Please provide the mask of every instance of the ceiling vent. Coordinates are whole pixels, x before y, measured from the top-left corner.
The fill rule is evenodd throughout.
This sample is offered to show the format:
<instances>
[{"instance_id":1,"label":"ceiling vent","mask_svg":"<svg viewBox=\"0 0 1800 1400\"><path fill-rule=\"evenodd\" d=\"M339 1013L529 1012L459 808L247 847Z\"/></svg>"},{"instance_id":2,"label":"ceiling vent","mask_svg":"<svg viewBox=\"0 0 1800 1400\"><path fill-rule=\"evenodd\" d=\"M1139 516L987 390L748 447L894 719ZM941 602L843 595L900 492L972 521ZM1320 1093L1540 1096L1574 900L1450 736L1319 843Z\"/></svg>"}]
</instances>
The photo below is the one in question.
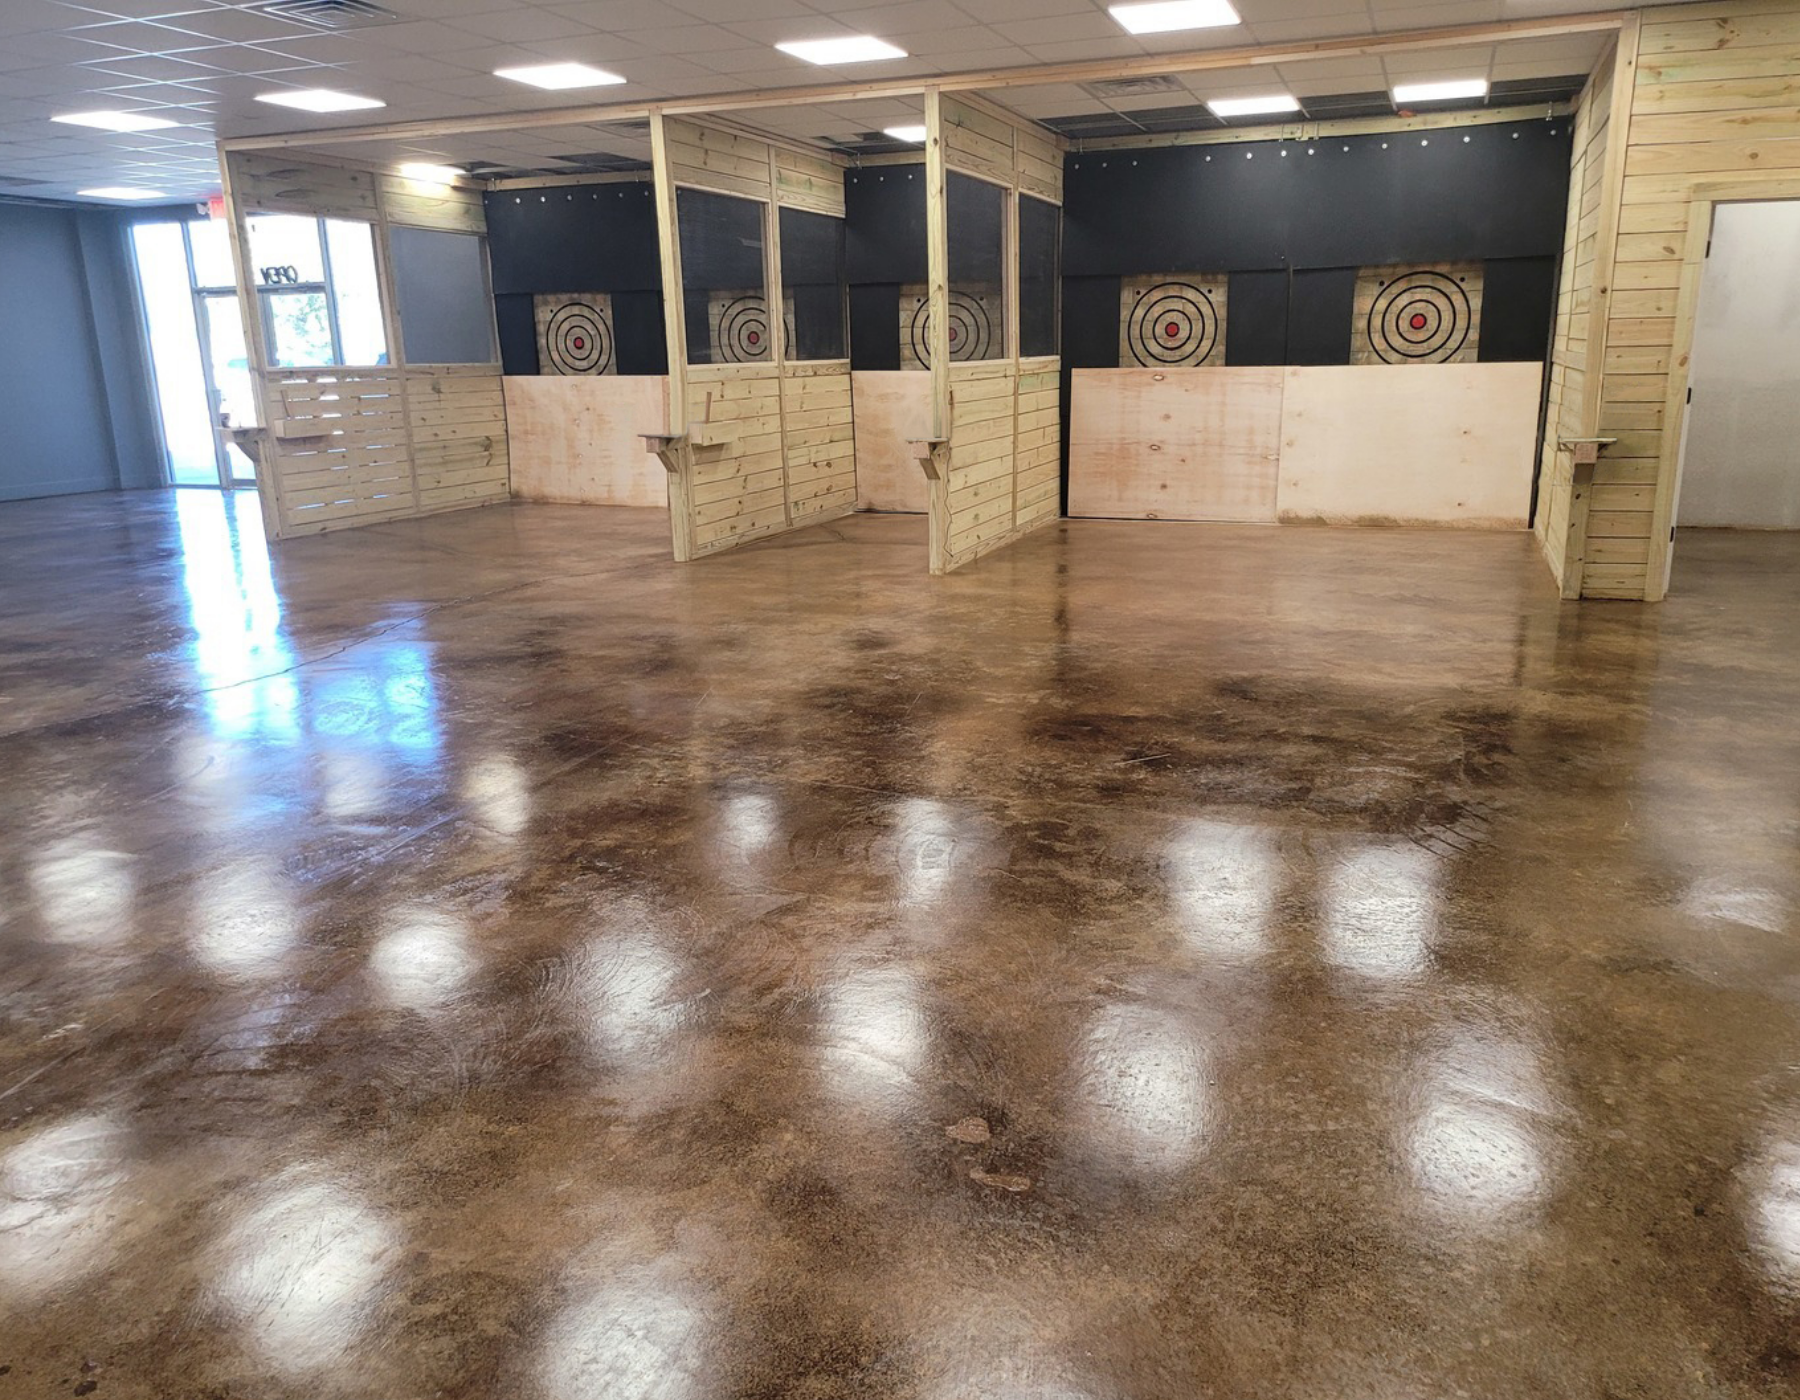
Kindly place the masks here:
<instances>
[{"instance_id":1,"label":"ceiling vent","mask_svg":"<svg viewBox=\"0 0 1800 1400\"><path fill-rule=\"evenodd\" d=\"M1153 75L1099 81L1085 85L1087 91L1103 99L1149 95L1185 91L1178 78L1168 75Z\"/></svg>"},{"instance_id":2,"label":"ceiling vent","mask_svg":"<svg viewBox=\"0 0 1800 1400\"><path fill-rule=\"evenodd\" d=\"M255 13L320 29L338 31L379 26L399 21L401 16L368 0L267 0L246 8Z\"/></svg>"}]
</instances>

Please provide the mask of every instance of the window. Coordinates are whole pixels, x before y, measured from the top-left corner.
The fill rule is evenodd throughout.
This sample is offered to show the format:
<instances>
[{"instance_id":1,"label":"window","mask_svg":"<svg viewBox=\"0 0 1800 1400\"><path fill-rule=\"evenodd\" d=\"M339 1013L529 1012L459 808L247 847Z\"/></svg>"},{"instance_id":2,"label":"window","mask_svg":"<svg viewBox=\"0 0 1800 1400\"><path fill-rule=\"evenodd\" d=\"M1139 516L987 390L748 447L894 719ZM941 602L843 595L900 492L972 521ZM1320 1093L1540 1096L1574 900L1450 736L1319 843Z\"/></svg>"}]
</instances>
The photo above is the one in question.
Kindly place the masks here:
<instances>
[{"instance_id":1,"label":"window","mask_svg":"<svg viewBox=\"0 0 1800 1400\"><path fill-rule=\"evenodd\" d=\"M782 275L787 328L786 359L795 361L843 359L847 354L847 293L844 219L786 207L779 209Z\"/></svg>"},{"instance_id":2,"label":"window","mask_svg":"<svg viewBox=\"0 0 1800 1400\"><path fill-rule=\"evenodd\" d=\"M1048 356L1058 354L1059 240L1061 209L1052 203L1026 195L1019 196L1019 316L1021 356Z\"/></svg>"},{"instance_id":3,"label":"window","mask_svg":"<svg viewBox=\"0 0 1800 1400\"><path fill-rule=\"evenodd\" d=\"M764 229L765 206L755 200L684 188L677 191L678 230L685 300L688 363L696 365L769 361L772 355L767 296Z\"/></svg>"},{"instance_id":4,"label":"window","mask_svg":"<svg viewBox=\"0 0 1800 1400\"><path fill-rule=\"evenodd\" d=\"M484 239L474 234L409 227L393 227L390 233L397 301L407 361L414 364L484 364L496 361L492 298L489 292Z\"/></svg>"},{"instance_id":5,"label":"window","mask_svg":"<svg viewBox=\"0 0 1800 1400\"><path fill-rule=\"evenodd\" d=\"M952 362L1008 359L1004 266L1006 251L1006 210L1010 192L1004 187L951 170L946 181L946 216L949 250L949 347Z\"/></svg>"},{"instance_id":6,"label":"window","mask_svg":"<svg viewBox=\"0 0 1800 1400\"><path fill-rule=\"evenodd\" d=\"M378 288L373 227L367 223L293 215L262 214L246 219L251 280L256 289L271 367L284 368L387 364L389 359ZM230 272L229 251L209 235L204 249L196 243L196 269Z\"/></svg>"}]
</instances>

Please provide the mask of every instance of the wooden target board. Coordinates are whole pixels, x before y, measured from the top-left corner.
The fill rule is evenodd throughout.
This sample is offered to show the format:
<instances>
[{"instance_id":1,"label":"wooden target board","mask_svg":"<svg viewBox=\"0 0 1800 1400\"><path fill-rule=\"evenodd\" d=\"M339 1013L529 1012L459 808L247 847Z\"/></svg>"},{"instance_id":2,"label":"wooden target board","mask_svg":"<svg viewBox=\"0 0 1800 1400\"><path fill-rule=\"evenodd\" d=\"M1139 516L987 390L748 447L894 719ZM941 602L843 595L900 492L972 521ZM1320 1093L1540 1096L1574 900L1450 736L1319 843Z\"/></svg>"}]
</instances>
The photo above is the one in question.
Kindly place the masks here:
<instances>
[{"instance_id":1,"label":"wooden target board","mask_svg":"<svg viewBox=\"0 0 1800 1400\"><path fill-rule=\"evenodd\" d=\"M710 296L708 306L708 327L711 353L710 364L769 362L773 355L766 296L760 291L725 291ZM795 340L793 299L787 298L784 304L784 327L788 358L792 359Z\"/></svg>"},{"instance_id":2,"label":"wooden target board","mask_svg":"<svg viewBox=\"0 0 1800 1400\"><path fill-rule=\"evenodd\" d=\"M537 294L534 305L540 375L606 375L618 373L612 305L609 295L591 293Z\"/></svg>"},{"instance_id":3,"label":"wooden target board","mask_svg":"<svg viewBox=\"0 0 1800 1400\"><path fill-rule=\"evenodd\" d=\"M1228 279L1222 274L1159 274L1124 279L1121 285L1119 358L1121 367L1165 368L1225 364L1225 334Z\"/></svg>"},{"instance_id":4,"label":"wooden target board","mask_svg":"<svg viewBox=\"0 0 1800 1400\"><path fill-rule=\"evenodd\" d=\"M1478 359L1483 272L1481 263L1448 263L1361 268L1356 285L1350 363L1355 364L1427 364L1472 363Z\"/></svg>"},{"instance_id":5,"label":"wooden target board","mask_svg":"<svg viewBox=\"0 0 1800 1400\"><path fill-rule=\"evenodd\" d=\"M1002 293L997 286L954 287L949 294L949 319L950 357L953 362L979 361L1004 357L1005 337ZM927 289L923 284L902 287L900 295L900 357L902 369L928 369L930 320Z\"/></svg>"}]
</instances>

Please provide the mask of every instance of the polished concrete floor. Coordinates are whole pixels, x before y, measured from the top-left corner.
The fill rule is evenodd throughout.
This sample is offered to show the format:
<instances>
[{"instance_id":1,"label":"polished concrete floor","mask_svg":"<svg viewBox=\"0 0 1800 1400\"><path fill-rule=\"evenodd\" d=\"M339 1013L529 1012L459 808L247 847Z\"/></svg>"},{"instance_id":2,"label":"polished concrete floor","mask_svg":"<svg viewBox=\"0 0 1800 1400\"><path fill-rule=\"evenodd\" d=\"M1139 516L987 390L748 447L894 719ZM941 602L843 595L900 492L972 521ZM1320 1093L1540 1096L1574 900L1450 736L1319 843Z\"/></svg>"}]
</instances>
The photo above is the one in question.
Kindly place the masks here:
<instances>
[{"instance_id":1,"label":"polished concrete floor","mask_svg":"<svg viewBox=\"0 0 1800 1400\"><path fill-rule=\"evenodd\" d=\"M1697 536L1664 607L1559 604L1527 537L1079 522L1047 531L950 579L928 579L918 519L868 516L679 569L655 513L525 505L297 541L264 552L251 500L197 493L61 499L0 509L0 1395L146 1400L475 1400L1178 1400L1796 1396L1800 1385L1800 552L1794 537Z\"/></svg>"}]
</instances>

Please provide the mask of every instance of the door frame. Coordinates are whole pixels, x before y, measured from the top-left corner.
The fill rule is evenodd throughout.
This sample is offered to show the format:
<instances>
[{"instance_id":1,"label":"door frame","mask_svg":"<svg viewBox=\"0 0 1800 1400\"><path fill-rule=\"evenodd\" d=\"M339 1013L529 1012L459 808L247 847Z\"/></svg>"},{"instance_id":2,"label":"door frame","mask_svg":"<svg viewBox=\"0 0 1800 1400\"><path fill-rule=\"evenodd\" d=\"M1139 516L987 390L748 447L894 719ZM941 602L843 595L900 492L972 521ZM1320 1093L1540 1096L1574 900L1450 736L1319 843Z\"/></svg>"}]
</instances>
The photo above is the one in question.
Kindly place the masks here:
<instances>
[{"instance_id":1,"label":"door frame","mask_svg":"<svg viewBox=\"0 0 1800 1400\"><path fill-rule=\"evenodd\" d=\"M1721 204L1800 200L1800 176L1786 175L1697 184L1691 192L1659 449L1659 459L1646 582L1646 601L1661 601L1667 594L1674 556L1673 539L1687 431L1687 403L1696 316L1716 207Z\"/></svg>"}]
</instances>

